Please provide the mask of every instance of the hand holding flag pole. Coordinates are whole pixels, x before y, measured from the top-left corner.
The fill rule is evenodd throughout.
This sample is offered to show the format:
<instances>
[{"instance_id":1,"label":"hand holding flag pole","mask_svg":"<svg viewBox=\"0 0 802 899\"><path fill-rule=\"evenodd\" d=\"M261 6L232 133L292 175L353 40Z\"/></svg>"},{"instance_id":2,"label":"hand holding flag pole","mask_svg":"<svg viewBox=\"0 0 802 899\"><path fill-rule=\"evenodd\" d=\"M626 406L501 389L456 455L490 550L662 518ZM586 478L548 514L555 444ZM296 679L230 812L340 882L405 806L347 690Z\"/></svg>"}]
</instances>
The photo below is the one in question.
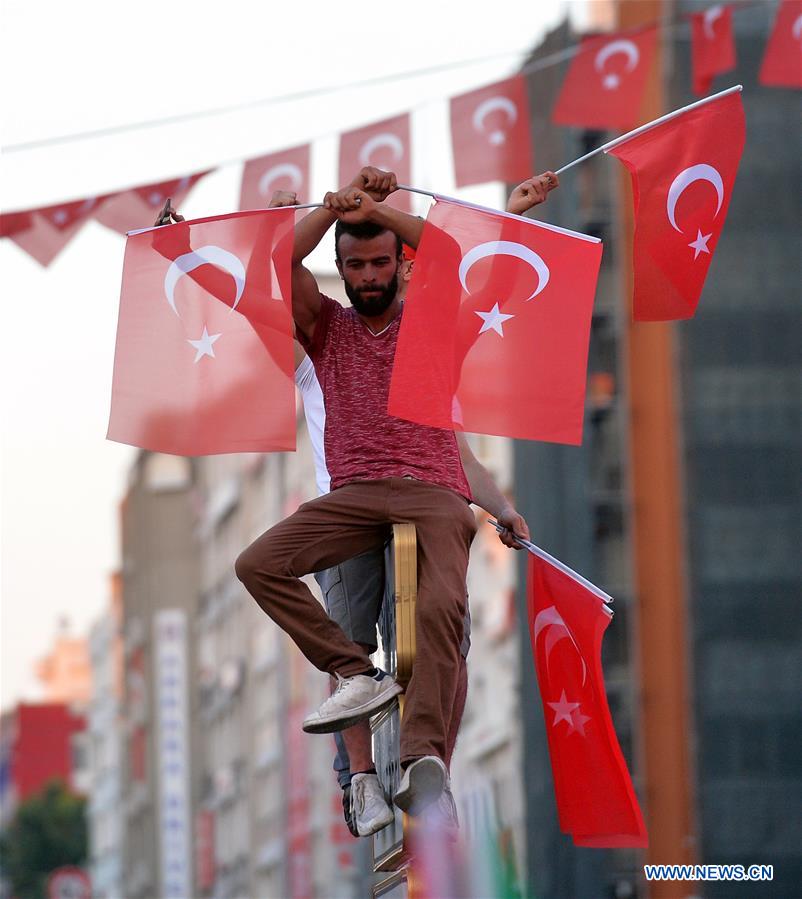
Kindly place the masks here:
<instances>
[{"instance_id":1,"label":"hand holding flag pole","mask_svg":"<svg viewBox=\"0 0 802 899\"><path fill-rule=\"evenodd\" d=\"M523 538L513 532L512 538L531 553L554 566L592 592L606 603L613 603L613 598L569 567L530 541ZM493 519L488 519L489 523L499 532L507 529ZM609 610L611 615L613 610Z\"/></svg>"}]
</instances>

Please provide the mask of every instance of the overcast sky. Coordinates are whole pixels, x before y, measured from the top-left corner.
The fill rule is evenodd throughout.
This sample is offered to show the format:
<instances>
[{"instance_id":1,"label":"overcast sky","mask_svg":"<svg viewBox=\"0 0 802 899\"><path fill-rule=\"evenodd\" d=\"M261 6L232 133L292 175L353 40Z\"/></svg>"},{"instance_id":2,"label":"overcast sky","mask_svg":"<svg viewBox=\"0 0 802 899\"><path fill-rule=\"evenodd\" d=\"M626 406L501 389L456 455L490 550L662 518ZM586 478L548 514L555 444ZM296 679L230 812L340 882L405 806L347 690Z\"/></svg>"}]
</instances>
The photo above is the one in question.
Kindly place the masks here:
<instances>
[{"instance_id":1,"label":"overcast sky","mask_svg":"<svg viewBox=\"0 0 802 899\"><path fill-rule=\"evenodd\" d=\"M0 33L3 148L65 135L244 104L303 90L322 90L375 77L485 57L496 58L436 74L313 96L300 102L267 104L163 126L2 154L2 208L8 210L36 207L178 176L227 163L198 185L182 212L190 218L235 210L241 166L235 161L313 140L313 194L335 187L335 136L339 131L412 109L415 184L453 194L445 98L514 72L524 52L569 12L580 12L581 0L496 0L491 4L442 4L412 0L382 10L348 2L259 3L143 2L122 5L92 0L70 4L4 0ZM46 270L6 240L0 242L2 281L2 494L2 681L0 695L3 709L16 699L38 697L31 666L50 646L60 615L71 618L73 633L84 633L106 606L108 576L118 561L117 507L134 450L105 440L124 240L92 222ZM496 185L468 190L462 195L483 202L498 203L500 187ZM317 261L326 266L329 249ZM561 160L543 160L544 168Z\"/></svg>"}]
</instances>

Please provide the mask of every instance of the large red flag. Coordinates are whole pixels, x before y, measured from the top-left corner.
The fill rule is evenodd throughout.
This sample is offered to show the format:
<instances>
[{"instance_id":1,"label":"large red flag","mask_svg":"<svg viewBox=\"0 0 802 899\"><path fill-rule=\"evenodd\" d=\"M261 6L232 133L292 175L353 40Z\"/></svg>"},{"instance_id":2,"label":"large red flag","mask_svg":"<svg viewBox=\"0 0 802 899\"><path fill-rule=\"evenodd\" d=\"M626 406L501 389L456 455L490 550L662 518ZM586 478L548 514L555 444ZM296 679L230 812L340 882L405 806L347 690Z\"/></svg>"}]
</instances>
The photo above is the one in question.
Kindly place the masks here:
<instances>
[{"instance_id":1,"label":"large red flag","mask_svg":"<svg viewBox=\"0 0 802 899\"><path fill-rule=\"evenodd\" d=\"M240 202L240 210L266 208L275 190L285 190L295 192L299 203L309 203L310 189L310 149L309 144L255 158L246 162L243 169Z\"/></svg>"},{"instance_id":2,"label":"large red flag","mask_svg":"<svg viewBox=\"0 0 802 899\"><path fill-rule=\"evenodd\" d=\"M342 187L349 183L362 167L369 165L393 172L397 175L398 183L411 184L411 162L410 117L408 113L341 134L339 153L339 185ZM411 208L410 194L406 191L396 191L384 201L407 213Z\"/></svg>"},{"instance_id":3,"label":"large red flag","mask_svg":"<svg viewBox=\"0 0 802 899\"><path fill-rule=\"evenodd\" d=\"M493 181L519 182L529 177L534 169L527 93L524 77L518 76L452 98L450 102L451 131L456 183L458 187Z\"/></svg>"},{"instance_id":4,"label":"large red flag","mask_svg":"<svg viewBox=\"0 0 802 899\"><path fill-rule=\"evenodd\" d=\"M692 14L691 19L692 45L692 73L693 89L696 94L702 96L709 93L714 77L735 68L736 62L732 23L732 9L729 5L717 4L700 13Z\"/></svg>"},{"instance_id":5,"label":"large red flag","mask_svg":"<svg viewBox=\"0 0 802 899\"><path fill-rule=\"evenodd\" d=\"M599 847L647 846L647 834L635 793L614 729L606 697L601 658L602 638L611 620L610 597L553 558L529 544L528 597L530 636L544 713L561 831L571 834L575 845Z\"/></svg>"},{"instance_id":6,"label":"large red flag","mask_svg":"<svg viewBox=\"0 0 802 899\"><path fill-rule=\"evenodd\" d=\"M171 198L173 206L180 211L180 206L196 183L209 172L209 170L180 178L133 188L114 195L94 216L101 224L121 234L151 226L167 198Z\"/></svg>"},{"instance_id":7,"label":"large red flag","mask_svg":"<svg viewBox=\"0 0 802 899\"><path fill-rule=\"evenodd\" d=\"M778 10L773 29L767 44L759 75L759 83L768 86L802 88L802 0L782 0Z\"/></svg>"},{"instance_id":8,"label":"large red flag","mask_svg":"<svg viewBox=\"0 0 802 899\"><path fill-rule=\"evenodd\" d=\"M642 321L685 319L693 316L724 224L745 140L745 124L740 92L733 92L683 113L611 148L608 152L618 157L631 172L635 207L633 317Z\"/></svg>"},{"instance_id":9,"label":"large red flag","mask_svg":"<svg viewBox=\"0 0 802 899\"><path fill-rule=\"evenodd\" d=\"M124 263L108 438L155 451L184 455L290 450L295 448L295 415L291 307L289 284L294 212L290 209L240 213L149 229L128 238Z\"/></svg>"},{"instance_id":10,"label":"large red flag","mask_svg":"<svg viewBox=\"0 0 802 899\"><path fill-rule=\"evenodd\" d=\"M23 228L24 218L9 219L8 225L10 238L21 248L43 266L48 266L68 243L74 238L86 223L107 201L107 196L84 199L28 211L28 226ZM22 212L15 216L24 216Z\"/></svg>"},{"instance_id":11,"label":"large red flag","mask_svg":"<svg viewBox=\"0 0 802 899\"><path fill-rule=\"evenodd\" d=\"M558 124L605 130L624 130L632 128L638 122L643 94L657 42L657 28L650 28L635 32L629 31L608 35L582 38L579 51L572 61L553 111L553 121Z\"/></svg>"},{"instance_id":12,"label":"large red flag","mask_svg":"<svg viewBox=\"0 0 802 899\"><path fill-rule=\"evenodd\" d=\"M481 433L573 444L581 444L590 321L602 248L599 240L520 217L441 199L430 211L416 256L415 269L404 308L389 395L389 414L426 425Z\"/></svg>"}]
</instances>

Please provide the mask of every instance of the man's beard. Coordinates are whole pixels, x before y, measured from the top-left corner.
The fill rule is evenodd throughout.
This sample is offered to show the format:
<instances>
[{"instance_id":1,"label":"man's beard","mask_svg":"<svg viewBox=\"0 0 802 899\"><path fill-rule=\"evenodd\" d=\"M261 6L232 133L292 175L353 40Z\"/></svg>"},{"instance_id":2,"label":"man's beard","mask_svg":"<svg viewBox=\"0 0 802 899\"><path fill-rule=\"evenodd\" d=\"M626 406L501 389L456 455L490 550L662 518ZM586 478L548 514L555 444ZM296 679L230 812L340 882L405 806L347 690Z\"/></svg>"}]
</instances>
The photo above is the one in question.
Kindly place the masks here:
<instances>
[{"instance_id":1,"label":"man's beard","mask_svg":"<svg viewBox=\"0 0 802 899\"><path fill-rule=\"evenodd\" d=\"M347 296L357 313L366 317L375 317L384 313L394 300L398 291L398 276L396 273L386 286L377 286L371 289L381 291L377 295L366 298L362 296L363 290L352 287L348 282L344 280L344 285Z\"/></svg>"}]
</instances>

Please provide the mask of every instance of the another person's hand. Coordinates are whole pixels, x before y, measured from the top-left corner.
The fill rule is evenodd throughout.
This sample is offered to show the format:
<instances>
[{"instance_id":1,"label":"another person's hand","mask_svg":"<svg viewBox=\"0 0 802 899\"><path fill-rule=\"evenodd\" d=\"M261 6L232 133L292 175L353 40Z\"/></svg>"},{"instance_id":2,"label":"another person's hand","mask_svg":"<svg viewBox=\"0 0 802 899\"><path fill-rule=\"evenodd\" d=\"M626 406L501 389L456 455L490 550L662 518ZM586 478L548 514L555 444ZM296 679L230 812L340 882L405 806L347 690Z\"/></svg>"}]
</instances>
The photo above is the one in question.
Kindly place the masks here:
<instances>
[{"instance_id":1,"label":"another person's hand","mask_svg":"<svg viewBox=\"0 0 802 899\"><path fill-rule=\"evenodd\" d=\"M514 540L513 534L526 540L530 540L530 534L528 526L524 518L511 506L506 506L502 512L497 516L496 521L505 529L499 532L499 538L504 545L514 549L522 549L522 545Z\"/></svg>"},{"instance_id":2,"label":"another person's hand","mask_svg":"<svg viewBox=\"0 0 802 899\"><path fill-rule=\"evenodd\" d=\"M292 191L276 190L273 194L267 208L284 207L298 205L297 194Z\"/></svg>"},{"instance_id":3,"label":"another person's hand","mask_svg":"<svg viewBox=\"0 0 802 899\"><path fill-rule=\"evenodd\" d=\"M169 224L173 222L182 222L186 219L179 214L176 209L172 206L171 200L168 196L154 224L156 227Z\"/></svg>"},{"instance_id":4,"label":"another person's hand","mask_svg":"<svg viewBox=\"0 0 802 899\"><path fill-rule=\"evenodd\" d=\"M508 199L506 211L514 214L521 215L529 209L546 201L548 192L559 186L559 177L553 172L549 171L542 174L528 179L514 188Z\"/></svg>"},{"instance_id":5,"label":"another person's hand","mask_svg":"<svg viewBox=\"0 0 802 899\"><path fill-rule=\"evenodd\" d=\"M335 192L328 192L324 198L324 206L336 215L338 219L353 224L368 221L377 205L376 201L367 192L355 187L348 187Z\"/></svg>"},{"instance_id":6,"label":"another person's hand","mask_svg":"<svg viewBox=\"0 0 802 899\"><path fill-rule=\"evenodd\" d=\"M391 193L397 189L397 181L395 173L384 171L372 166L364 166L348 186L357 188L367 193L377 202L382 202Z\"/></svg>"}]
</instances>

